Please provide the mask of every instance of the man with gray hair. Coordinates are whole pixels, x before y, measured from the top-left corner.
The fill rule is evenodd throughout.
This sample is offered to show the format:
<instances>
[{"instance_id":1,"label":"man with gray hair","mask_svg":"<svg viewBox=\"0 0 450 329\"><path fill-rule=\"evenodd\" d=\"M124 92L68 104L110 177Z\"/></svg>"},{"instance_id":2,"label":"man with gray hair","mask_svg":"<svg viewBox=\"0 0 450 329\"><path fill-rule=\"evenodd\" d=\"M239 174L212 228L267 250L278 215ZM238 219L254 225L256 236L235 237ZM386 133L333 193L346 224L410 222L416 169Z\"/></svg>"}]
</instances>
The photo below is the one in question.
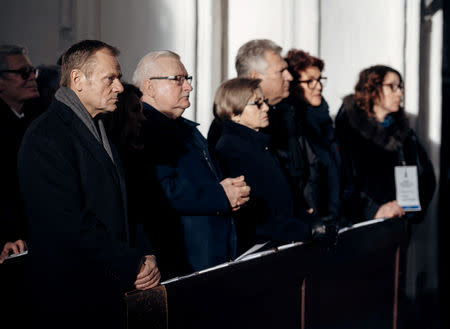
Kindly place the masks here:
<instances>
[{"instance_id":1,"label":"man with gray hair","mask_svg":"<svg viewBox=\"0 0 450 329\"><path fill-rule=\"evenodd\" d=\"M293 78L289 72L287 62L281 57L282 48L271 40L265 39L255 39L247 42L240 47L235 59L235 66L238 77L243 77L261 79L260 87L264 95L268 100L268 105L272 108L284 99L289 96L289 90L290 82ZM219 120L215 118L212 123L208 132L208 144L213 148L221 133L221 125Z\"/></svg>"},{"instance_id":2,"label":"man with gray hair","mask_svg":"<svg viewBox=\"0 0 450 329\"><path fill-rule=\"evenodd\" d=\"M243 176L223 179L213 157L209 152L206 141L197 128L198 124L181 117L185 110L190 106L189 95L193 89L191 85L192 77L188 73L178 54L170 51L155 51L147 54L139 62L133 76L133 82L142 92L143 107L146 118L142 128L149 167L154 169L157 182L162 190L163 197L166 201L166 207L160 202L151 210L159 215L151 216L161 222L168 222L180 226L181 236L174 236L170 226L160 235L169 249L171 240L178 244L177 238L182 239L183 250L176 250L181 258L187 261L189 273L229 261L235 256L236 242L234 224L231 214L233 210L237 210L247 202L250 188L246 184ZM167 256L160 255L161 262L179 262ZM149 197L155 198L155 194Z\"/></svg>"},{"instance_id":3,"label":"man with gray hair","mask_svg":"<svg viewBox=\"0 0 450 329\"><path fill-rule=\"evenodd\" d=\"M269 105L276 105L289 95L289 85L293 78L289 72L287 63L281 56L282 48L269 39L258 39L249 41L240 47L236 56L235 62L235 66L238 76L258 79L262 80L260 86L264 95L268 100Z\"/></svg>"}]
</instances>

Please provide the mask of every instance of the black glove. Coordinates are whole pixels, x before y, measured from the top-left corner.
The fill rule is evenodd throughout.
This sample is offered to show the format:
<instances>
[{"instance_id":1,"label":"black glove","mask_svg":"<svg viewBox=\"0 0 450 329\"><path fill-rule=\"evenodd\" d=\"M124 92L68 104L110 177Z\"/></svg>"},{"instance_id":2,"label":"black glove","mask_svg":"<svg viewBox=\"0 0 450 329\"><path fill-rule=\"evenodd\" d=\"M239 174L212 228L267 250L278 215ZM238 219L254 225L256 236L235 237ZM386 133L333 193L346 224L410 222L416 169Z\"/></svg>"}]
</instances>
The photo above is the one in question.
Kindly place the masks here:
<instances>
[{"instance_id":1,"label":"black glove","mask_svg":"<svg viewBox=\"0 0 450 329\"><path fill-rule=\"evenodd\" d=\"M338 241L338 229L337 220L335 216L331 216L318 217L311 225L312 240L318 242L325 251L333 251L336 249Z\"/></svg>"}]
</instances>

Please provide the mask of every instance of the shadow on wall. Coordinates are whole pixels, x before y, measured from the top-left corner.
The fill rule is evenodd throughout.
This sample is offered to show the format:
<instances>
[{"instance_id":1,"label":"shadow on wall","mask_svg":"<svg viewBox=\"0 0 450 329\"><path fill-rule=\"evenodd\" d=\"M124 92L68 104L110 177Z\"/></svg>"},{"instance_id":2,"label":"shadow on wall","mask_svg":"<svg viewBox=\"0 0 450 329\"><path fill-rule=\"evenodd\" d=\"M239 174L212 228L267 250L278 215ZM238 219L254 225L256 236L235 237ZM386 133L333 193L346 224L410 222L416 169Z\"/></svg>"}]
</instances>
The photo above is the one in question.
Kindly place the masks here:
<instances>
[{"instance_id":1,"label":"shadow on wall","mask_svg":"<svg viewBox=\"0 0 450 329\"><path fill-rule=\"evenodd\" d=\"M421 0L421 7L419 86L419 111L417 116L409 115L412 128L416 131L434 166L437 184L434 196L428 210L426 218L422 223L413 226L411 240L408 250L407 262L406 292L412 303L411 316L408 328L440 328L440 322L441 318L438 295L440 287L439 276L439 263L440 247L438 238L441 215L439 211L440 185L441 145L434 142L430 139L430 113L439 109L430 109L430 100L432 96L430 90L431 83L430 74L432 66L431 59L431 51L432 17L438 10L442 9L442 2L438 0L432 1L427 7L425 1Z\"/></svg>"},{"instance_id":2,"label":"shadow on wall","mask_svg":"<svg viewBox=\"0 0 450 329\"><path fill-rule=\"evenodd\" d=\"M125 80L130 82L134 71L139 60L150 51L166 49L175 50L175 46L174 34L177 30L175 15L171 7L167 5L167 1L162 0L152 1L130 1L125 3L121 0L108 0L108 6L101 7L101 39L106 42L116 46L121 52L119 59L121 64L122 72Z\"/></svg>"},{"instance_id":3,"label":"shadow on wall","mask_svg":"<svg viewBox=\"0 0 450 329\"><path fill-rule=\"evenodd\" d=\"M116 47L121 51L120 60L125 80L130 80L139 59L151 50L164 49L175 49L174 31L178 31L175 11L177 7L168 5L169 0L140 0L125 2L121 0L100 0L86 1L74 0L67 2L52 0L18 0L14 1L2 1L0 13L0 43L18 43L28 47L29 57L34 65L55 64L60 54L73 44L84 39L99 39Z\"/></svg>"}]
</instances>

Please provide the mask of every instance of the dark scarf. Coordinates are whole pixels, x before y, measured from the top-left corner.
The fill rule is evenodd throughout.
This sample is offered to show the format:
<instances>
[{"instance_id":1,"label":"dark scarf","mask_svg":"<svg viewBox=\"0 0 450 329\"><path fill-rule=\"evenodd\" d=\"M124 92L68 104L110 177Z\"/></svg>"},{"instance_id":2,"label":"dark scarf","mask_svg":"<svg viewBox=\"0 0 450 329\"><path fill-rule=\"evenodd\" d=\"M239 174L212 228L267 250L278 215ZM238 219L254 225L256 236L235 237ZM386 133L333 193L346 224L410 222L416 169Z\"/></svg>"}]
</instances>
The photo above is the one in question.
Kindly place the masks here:
<instances>
[{"instance_id":1,"label":"dark scarf","mask_svg":"<svg viewBox=\"0 0 450 329\"><path fill-rule=\"evenodd\" d=\"M101 119L95 119L98 125L98 129L93 119L87 110L81 102L75 92L69 88L65 87L60 87L55 94L55 98L69 107L86 126L89 130L92 133L99 143L101 143L110 157L113 163L115 163L114 160L109 142L103 123Z\"/></svg>"},{"instance_id":2,"label":"dark scarf","mask_svg":"<svg viewBox=\"0 0 450 329\"><path fill-rule=\"evenodd\" d=\"M279 131L277 132L287 136L287 145L289 168L289 176L298 178L302 181L306 180L309 175L307 161L305 158L306 151L304 141L301 137L303 134L301 125L298 124L298 118L296 117L295 108L291 105L287 103L283 103L279 108L275 107L272 111L281 111L281 127L277 128L285 131Z\"/></svg>"},{"instance_id":3,"label":"dark scarf","mask_svg":"<svg viewBox=\"0 0 450 329\"><path fill-rule=\"evenodd\" d=\"M408 119L402 107L398 112L391 113L388 119L389 124L378 122L375 117L369 117L366 112L357 107L355 102L354 95L349 95L344 98L343 105L343 109L347 115L350 126L356 131L365 139L370 141L388 151L397 151L401 150L405 138L409 136L411 132Z\"/></svg>"},{"instance_id":4,"label":"dark scarf","mask_svg":"<svg viewBox=\"0 0 450 329\"><path fill-rule=\"evenodd\" d=\"M333 123L331 118L329 114L329 107L326 101L322 98L322 103L318 106L307 105L305 111L304 115L305 125L307 129L306 134L312 141L319 144L323 147L327 147L328 148L330 144L334 139Z\"/></svg>"}]
</instances>

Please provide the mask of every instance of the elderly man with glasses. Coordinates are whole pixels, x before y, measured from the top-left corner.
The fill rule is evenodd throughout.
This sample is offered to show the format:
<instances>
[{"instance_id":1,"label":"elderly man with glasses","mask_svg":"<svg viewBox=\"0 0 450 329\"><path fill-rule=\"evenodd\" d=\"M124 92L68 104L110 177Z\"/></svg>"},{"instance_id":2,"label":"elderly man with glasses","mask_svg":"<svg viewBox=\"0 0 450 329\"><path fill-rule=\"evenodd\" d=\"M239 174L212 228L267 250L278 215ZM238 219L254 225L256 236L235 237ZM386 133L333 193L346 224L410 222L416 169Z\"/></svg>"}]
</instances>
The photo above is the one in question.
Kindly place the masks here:
<instances>
[{"instance_id":1,"label":"elderly man with glasses","mask_svg":"<svg viewBox=\"0 0 450 329\"><path fill-rule=\"evenodd\" d=\"M149 171L154 170L156 184L152 184L152 178L146 182L146 192L153 205L149 210L148 217L157 221L148 222L153 245L160 253L159 257L161 272L167 276L200 270L229 261L235 256L236 243L235 228L231 213L247 203L250 188L246 185L244 177L223 178L215 162L213 155L209 153L207 142L197 128L198 124L181 117L183 113L190 105L189 96L193 88L191 84L192 77L188 74L178 54L170 51L155 51L147 54L139 62L133 76L133 82L142 92L144 114L147 119L143 124L145 159L149 161ZM170 250L176 251L171 255Z\"/></svg>"}]
</instances>

